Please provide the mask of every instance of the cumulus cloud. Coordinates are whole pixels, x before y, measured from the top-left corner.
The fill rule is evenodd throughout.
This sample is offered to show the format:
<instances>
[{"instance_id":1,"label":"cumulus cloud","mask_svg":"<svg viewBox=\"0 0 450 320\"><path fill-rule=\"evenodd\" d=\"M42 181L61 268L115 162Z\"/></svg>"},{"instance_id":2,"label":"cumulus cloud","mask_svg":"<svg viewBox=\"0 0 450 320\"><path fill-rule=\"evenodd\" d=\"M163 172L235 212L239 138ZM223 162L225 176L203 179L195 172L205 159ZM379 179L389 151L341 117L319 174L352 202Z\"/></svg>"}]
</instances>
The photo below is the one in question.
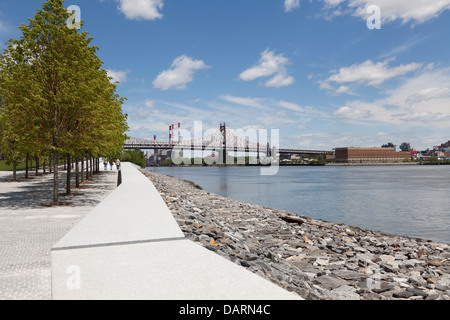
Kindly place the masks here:
<instances>
[{"instance_id":1,"label":"cumulus cloud","mask_svg":"<svg viewBox=\"0 0 450 320\"><path fill-rule=\"evenodd\" d=\"M195 71L211 68L205 64L202 60L195 60L185 55L176 58L173 62L170 69L161 72L153 82L154 87L162 90L175 89L185 89L187 84L193 81L193 78Z\"/></svg>"},{"instance_id":2,"label":"cumulus cloud","mask_svg":"<svg viewBox=\"0 0 450 320\"><path fill-rule=\"evenodd\" d=\"M389 64L394 59L387 59L376 63L370 60L368 60L359 64L354 64L348 67L343 67L338 70L340 71L333 70L331 76L325 80L319 81L321 89L329 90L334 93L346 93L350 92L347 84L355 83L358 84L363 84L373 86L379 85L388 80L420 69L424 65L421 63L415 63L405 64L395 67L390 67ZM339 85L339 88L334 88L333 84Z\"/></svg>"},{"instance_id":3,"label":"cumulus cloud","mask_svg":"<svg viewBox=\"0 0 450 320\"><path fill-rule=\"evenodd\" d=\"M113 83L119 82L120 83L126 82L129 71L120 71L112 70L108 69L107 72L108 77L111 77L110 82Z\"/></svg>"},{"instance_id":4,"label":"cumulus cloud","mask_svg":"<svg viewBox=\"0 0 450 320\"><path fill-rule=\"evenodd\" d=\"M404 24L409 23L421 24L439 16L444 11L450 9L450 0L439 0L437 1L423 0L341 0L323 0L325 4L324 10L327 11L327 16L331 16L341 14L344 12L348 12L352 15L366 20L368 16L367 10L368 6L373 5L379 6L381 10L381 18L384 23L389 22L400 21Z\"/></svg>"},{"instance_id":5,"label":"cumulus cloud","mask_svg":"<svg viewBox=\"0 0 450 320\"><path fill-rule=\"evenodd\" d=\"M285 12L289 12L295 9L300 7L300 0L285 0L284 4L285 10Z\"/></svg>"},{"instance_id":6,"label":"cumulus cloud","mask_svg":"<svg viewBox=\"0 0 450 320\"><path fill-rule=\"evenodd\" d=\"M118 10L124 14L127 19L134 20L150 20L161 19L163 15L160 11L163 8L164 4L163 0L119 0Z\"/></svg>"},{"instance_id":7,"label":"cumulus cloud","mask_svg":"<svg viewBox=\"0 0 450 320\"><path fill-rule=\"evenodd\" d=\"M274 87L278 88L280 87L292 85L295 81L293 77L288 75L286 67L291 61L282 54L275 54L275 52L267 49L261 53L261 57L257 65L247 69L240 74L239 78L244 81L251 81L259 78L268 77L272 77L266 81L262 84L267 87Z\"/></svg>"},{"instance_id":8,"label":"cumulus cloud","mask_svg":"<svg viewBox=\"0 0 450 320\"><path fill-rule=\"evenodd\" d=\"M450 124L450 111L448 106L450 105L450 78L448 69L435 70L433 69L425 69L417 75L403 80L401 85L390 89L384 92L385 97L374 101L353 100L348 102L333 113L333 116L342 120L357 120L367 122L376 122L391 125L408 127L412 126L419 127L423 126L429 128L431 122L434 128L439 128L446 129Z\"/></svg>"}]
</instances>

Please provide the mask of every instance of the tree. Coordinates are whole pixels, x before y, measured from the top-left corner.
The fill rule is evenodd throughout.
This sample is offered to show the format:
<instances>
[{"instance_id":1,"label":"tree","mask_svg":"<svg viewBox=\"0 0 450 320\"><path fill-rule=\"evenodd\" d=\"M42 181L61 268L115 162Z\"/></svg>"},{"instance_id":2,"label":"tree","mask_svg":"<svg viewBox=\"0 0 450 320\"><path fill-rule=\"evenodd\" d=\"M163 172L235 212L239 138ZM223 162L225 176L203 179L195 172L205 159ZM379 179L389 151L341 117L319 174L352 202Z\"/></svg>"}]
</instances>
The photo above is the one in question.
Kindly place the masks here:
<instances>
[{"instance_id":1,"label":"tree","mask_svg":"<svg viewBox=\"0 0 450 320\"><path fill-rule=\"evenodd\" d=\"M122 152L120 159L123 162L128 161L137 165L143 168L146 166L146 161L144 152L139 149L136 149L132 150L126 150Z\"/></svg>"},{"instance_id":2,"label":"tree","mask_svg":"<svg viewBox=\"0 0 450 320\"><path fill-rule=\"evenodd\" d=\"M9 122L8 128L20 138L23 146L41 152L51 152L53 156L54 183L53 188L53 202L58 205L58 159L60 154L73 155L82 152L91 156L98 156L103 152L116 152L123 144L126 138L124 133L128 128L126 124L126 115L122 114L121 107L124 99L115 94L115 85L111 84L105 70L101 69L102 63L96 54L98 48L90 45L92 39L87 32L79 33L77 29L70 28L65 24L70 15L64 7L62 0L48 0L28 24L19 27L22 32L21 39L8 41L8 47L0 58L1 78L1 92L6 98L4 113ZM67 185L70 191L70 174Z\"/></svg>"}]
</instances>

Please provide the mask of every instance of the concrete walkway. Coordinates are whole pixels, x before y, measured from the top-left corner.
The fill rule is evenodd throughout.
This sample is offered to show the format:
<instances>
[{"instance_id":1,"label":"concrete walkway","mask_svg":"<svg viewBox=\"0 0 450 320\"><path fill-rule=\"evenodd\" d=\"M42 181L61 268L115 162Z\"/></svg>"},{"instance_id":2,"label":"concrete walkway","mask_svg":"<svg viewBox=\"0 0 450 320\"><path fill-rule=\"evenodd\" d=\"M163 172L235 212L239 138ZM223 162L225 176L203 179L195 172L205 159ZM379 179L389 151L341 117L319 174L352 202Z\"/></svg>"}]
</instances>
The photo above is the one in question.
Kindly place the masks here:
<instances>
[{"instance_id":1,"label":"concrete walkway","mask_svg":"<svg viewBox=\"0 0 450 320\"><path fill-rule=\"evenodd\" d=\"M297 295L293 294L185 238L174 218L156 189L150 181L131 164L125 162L122 166L122 184L116 189L52 248L52 299L128 299L171 300L261 300L269 300L302 299Z\"/></svg>"},{"instance_id":2,"label":"concrete walkway","mask_svg":"<svg viewBox=\"0 0 450 320\"><path fill-rule=\"evenodd\" d=\"M74 206L49 208L39 206L52 201L52 191L53 175L46 175L33 177L34 172L29 174L33 178L19 182L5 182L12 178L12 172L0 172L0 300L46 300L51 299L51 247L79 222L112 191L116 188L117 176L117 171L107 171L95 176L95 183L85 185L88 189L76 190L71 191L82 195L67 198L61 196L61 201L73 202ZM65 171L60 171L60 193L65 192L64 188L66 176ZM24 178L24 172L18 172L18 178Z\"/></svg>"}]
</instances>

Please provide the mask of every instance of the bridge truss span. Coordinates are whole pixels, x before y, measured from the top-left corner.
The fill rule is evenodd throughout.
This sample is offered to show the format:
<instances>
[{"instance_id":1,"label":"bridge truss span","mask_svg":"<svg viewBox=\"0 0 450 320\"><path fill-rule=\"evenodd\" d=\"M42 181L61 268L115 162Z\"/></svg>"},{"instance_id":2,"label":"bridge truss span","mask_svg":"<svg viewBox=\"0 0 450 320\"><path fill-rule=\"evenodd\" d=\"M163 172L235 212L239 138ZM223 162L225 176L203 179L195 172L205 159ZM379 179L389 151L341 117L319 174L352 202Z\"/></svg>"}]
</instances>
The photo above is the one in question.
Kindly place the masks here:
<instances>
[{"instance_id":1,"label":"bridge truss span","mask_svg":"<svg viewBox=\"0 0 450 320\"><path fill-rule=\"evenodd\" d=\"M223 152L233 152L260 153L264 153L268 156L279 154L292 155L296 154L323 155L333 154L333 151L313 150L286 148L278 149L277 145L270 147L270 143L261 139L263 143L252 141L261 138L253 134L249 134L240 130L234 130L226 129L225 124L221 125L220 129L216 130L208 130L205 136L185 139L181 139L179 135L179 141L162 141L147 139L131 138L125 142L124 149L135 149L176 150L195 150Z\"/></svg>"}]
</instances>

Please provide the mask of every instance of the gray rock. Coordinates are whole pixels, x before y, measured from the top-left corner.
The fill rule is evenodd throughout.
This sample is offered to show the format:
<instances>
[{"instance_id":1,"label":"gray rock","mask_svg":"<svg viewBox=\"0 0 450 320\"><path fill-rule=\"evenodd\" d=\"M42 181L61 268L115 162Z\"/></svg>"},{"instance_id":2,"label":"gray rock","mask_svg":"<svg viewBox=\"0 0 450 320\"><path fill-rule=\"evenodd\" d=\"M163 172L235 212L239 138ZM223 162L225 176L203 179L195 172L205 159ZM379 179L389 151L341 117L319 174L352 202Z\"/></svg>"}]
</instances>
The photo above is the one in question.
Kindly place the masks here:
<instances>
[{"instance_id":1,"label":"gray rock","mask_svg":"<svg viewBox=\"0 0 450 320\"><path fill-rule=\"evenodd\" d=\"M363 299L367 300L390 299L450 299L450 246L420 239L397 236L336 223L331 223L277 210L244 203L197 189L188 182L142 170L145 175L149 177L168 205L185 236L237 264L291 291L298 292L304 299Z\"/></svg>"},{"instance_id":2,"label":"gray rock","mask_svg":"<svg viewBox=\"0 0 450 320\"><path fill-rule=\"evenodd\" d=\"M319 284L325 288L331 290L347 284L347 282L343 280L333 276L324 275L319 277L314 280L314 283Z\"/></svg>"},{"instance_id":3,"label":"gray rock","mask_svg":"<svg viewBox=\"0 0 450 320\"><path fill-rule=\"evenodd\" d=\"M393 287L393 285L385 281L381 281L375 280L373 282L373 286L371 286L371 290L376 293L382 293L391 290Z\"/></svg>"},{"instance_id":4,"label":"gray rock","mask_svg":"<svg viewBox=\"0 0 450 320\"><path fill-rule=\"evenodd\" d=\"M411 292L413 296L417 296L426 297L429 295L426 292L417 288L410 288L406 289L406 291Z\"/></svg>"},{"instance_id":5,"label":"gray rock","mask_svg":"<svg viewBox=\"0 0 450 320\"><path fill-rule=\"evenodd\" d=\"M405 291L401 291L393 293L393 297L400 298L404 298L406 299L414 295L412 292L404 290Z\"/></svg>"},{"instance_id":6,"label":"gray rock","mask_svg":"<svg viewBox=\"0 0 450 320\"><path fill-rule=\"evenodd\" d=\"M354 271L348 270L336 270L331 273L343 279L348 280L355 280L360 281L358 280L366 279L368 276L365 274Z\"/></svg>"},{"instance_id":7,"label":"gray rock","mask_svg":"<svg viewBox=\"0 0 450 320\"><path fill-rule=\"evenodd\" d=\"M355 288L347 285L344 285L332 290L327 293L328 296L335 300L360 300L361 298L359 294L357 293Z\"/></svg>"}]
</instances>

